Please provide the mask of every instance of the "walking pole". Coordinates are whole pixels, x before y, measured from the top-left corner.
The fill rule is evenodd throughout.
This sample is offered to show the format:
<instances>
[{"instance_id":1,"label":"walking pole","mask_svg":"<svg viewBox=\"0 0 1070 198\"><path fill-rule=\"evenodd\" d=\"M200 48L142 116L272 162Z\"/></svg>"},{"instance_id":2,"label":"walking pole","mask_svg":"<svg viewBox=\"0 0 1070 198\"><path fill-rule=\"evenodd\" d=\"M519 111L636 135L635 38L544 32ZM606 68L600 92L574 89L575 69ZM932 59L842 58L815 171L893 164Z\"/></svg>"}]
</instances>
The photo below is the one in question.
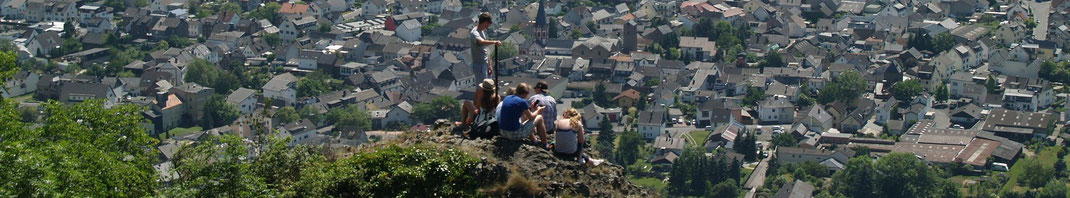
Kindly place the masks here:
<instances>
[{"instance_id":1,"label":"walking pole","mask_svg":"<svg viewBox=\"0 0 1070 198\"><path fill-rule=\"evenodd\" d=\"M498 49L498 45L495 45L494 50L494 72L495 90L495 94L497 95L501 94L499 88L500 81L499 80L498 75L499 77L499 72L498 68L500 67L499 62Z\"/></svg>"}]
</instances>

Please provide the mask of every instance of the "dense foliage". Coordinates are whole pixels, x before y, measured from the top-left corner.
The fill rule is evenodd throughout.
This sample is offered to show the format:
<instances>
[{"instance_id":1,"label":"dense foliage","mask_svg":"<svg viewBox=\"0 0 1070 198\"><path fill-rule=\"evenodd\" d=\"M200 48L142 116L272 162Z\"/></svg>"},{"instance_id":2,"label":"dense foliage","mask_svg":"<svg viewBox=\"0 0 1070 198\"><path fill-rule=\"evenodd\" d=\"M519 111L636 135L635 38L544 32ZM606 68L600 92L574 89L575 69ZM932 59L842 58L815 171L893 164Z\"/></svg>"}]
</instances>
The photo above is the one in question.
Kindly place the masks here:
<instances>
[{"instance_id":1,"label":"dense foliage","mask_svg":"<svg viewBox=\"0 0 1070 198\"><path fill-rule=\"evenodd\" d=\"M413 119L418 122L429 124L434 123L435 120L441 119L460 120L460 103L456 98L448 97L440 97L435 99L428 103L418 103L413 106Z\"/></svg>"},{"instance_id":2,"label":"dense foliage","mask_svg":"<svg viewBox=\"0 0 1070 198\"><path fill-rule=\"evenodd\" d=\"M226 98L220 95L218 95L211 98L204 107L203 112L204 110L201 126L207 129L218 127L230 124L240 116L241 112L232 104L226 102Z\"/></svg>"},{"instance_id":3,"label":"dense foliage","mask_svg":"<svg viewBox=\"0 0 1070 198\"><path fill-rule=\"evenodd\" d=\"M833 175L833 186L836 193L853 197L961 197L961 193L957 186L949 180L944 178L946 174L931 167L911 153L892 153L877 160L873 164L871 159L865 156L852 158L848 163L846 168Z\"/></svg>"},{"instance_id":4,"label":"dense foliage","mask_svg":"<svg viewBox=\"0 0 1070 198\"><path fill-rule=\"evenodd\" d=\"M675 196L708 196L719 197L727 195L737 195L740 190L738 181L741 177L741 162L737 161L729 161L724 157L719 156L715 157L707 157L704 150L700 147L690 146L684 150L682 155L675 161L669 173L668 186L669 194Z\"/></svg>"},{"instance_id":5,"label":"dense foliage","mask_svg":"<svg viewBox=\"0 0 1070 198\"><path fill-rule=\"evenodd\" d=\"M852 102L863 94L868 86L866 81L858 71L852 70L848 70L835 77L831 81L826 83L819 91L817 101L823 104L830 103L834 101L848 102Z\"/></svg>"},{"instance_id":6,"label":"dense foliage","mask_svg":"<svg viewBox=\"0 0 1070 198\"><path fill-rule=\"evenodd\" d=\"M49 103L44 105L46 116L40 126L29 127L35 123L22 123L15 102L5 100L0 103L0 168L0 195L19 197L139 197L150 196L159 187L152 163L156 161L157 153L153 148L157 140L149 136L141 126L143 109L135 105L121 105L105 109L100 102L93 101L72 105Z\"/></svg>"},{"instance_id":7,"label":"dense foliage","mask_svg":"<svg viewBox=\"0 0 1070 198\"><path fill-rule=\"evenodd\" d=\"M894 97L898 100L903 101L910 101L915 96L924 91L924 89L920 83L917 79L910 79L912 80L903 81L895 84L892 88L892 93Z\"/></svg>"}]
</instances>

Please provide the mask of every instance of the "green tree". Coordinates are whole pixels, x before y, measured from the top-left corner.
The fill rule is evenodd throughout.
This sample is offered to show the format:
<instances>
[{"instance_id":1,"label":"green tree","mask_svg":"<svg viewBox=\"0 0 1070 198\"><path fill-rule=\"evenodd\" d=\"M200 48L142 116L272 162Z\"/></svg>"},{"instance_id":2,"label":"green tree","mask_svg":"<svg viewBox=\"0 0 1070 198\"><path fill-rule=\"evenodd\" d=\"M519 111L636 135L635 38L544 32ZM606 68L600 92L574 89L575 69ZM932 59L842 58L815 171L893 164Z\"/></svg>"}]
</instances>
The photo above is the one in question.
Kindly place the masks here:
<instances>
[{"instance_id":1,"label":"green tree","mask_svg":"<svg viewBox=\"0 0 1070 198\"><path fill-rule=\"evenodd\" d=\"M642 137L638 132L633 130L634 131L628 131L623 133L620 139L620 143L619 147L617 151L618 162L625 166L634 164L642 156L639 156L639 149L645 142Z\"/></svg>"},{"instance_id":2,"label":"green tree","mask_svg":"<svg viewBox=\"0 0 1070 198\"><path fill-rule=\"evenodd\" d=\"M330 91L331 87L328 81L332 79L324 73L317 72L300 79L297 84L297 97L312 97L319 96Z\"/></svg>"},{"instance_id":3,"label":"green tree","mask_svg":"<svg viewBox=\"0 0 1070 198\"><path fill-rule=\"evenodd\" d=\"M578 39L583 37L583 34L579 31L575 29L574 29L569 32L569 37L574 40Z\"/></svg>"},{"instance_id":4,"label":"green tree","mask_svg":"<svg viewBox=\"0 0 1070 198\"><path fill-rule=\"evenodd\" d=\"M18 71L18 67L16 65L16 58L17 60L16 54L12 51L0 51L0 84L4 84L6 80L12 76Z\"/></svg>"},{"instance_id":5,"label":"green tree","mask_svg":"<svg viewBox=\"0 0 1070 198\"><path fill-rule=\"evenodd\" d=\"M1035 19L1031 17L1025 21L1024 24L1029 31L1030 31L1036 27L1038 25Z\"/></svg>"},{"instance_id":6,"label":"green tree","mask_svg":"<svg viewBox=\"0 0 1070 198\"><path fill-rule=\"evenodd\" d=\"M937 90L935 96L938 101L947 101L949 98L949 90L946 84L941 84L941 85Z\"/></svg>"},{"instance_id":7,"label":"green tree","mask_svg":"<svg viewBox=\"0 0 1070 198\"><path fill-rule=\"evenodd\" d=\"M319 25L318 30L318 31L322 33L326 33L330 32L332 28L331 26L332 25L327 23L323 23Z\"/></svg>"},{"instance_id":8,"label":"green tree","mask_svg":"<svg viewBox=\"0 0 1070 198\"><path fill-rule=\"evenodd\" d=\"M293 106L288 106L281 108L277 111L276 112L273 117L276 118L280 119L281 124L282 123L292 123L299 120L300 118L299 114L296 111Z\"/></svg>"},{"instance_id":9,"label":"green tree","mask_svg":"<svg viewBox=\"0 0 1070 198\"><path fill-rule=\"evenodd\" d=\"M199 197L222 196L247 197L267 195L272 192L262 178L254 176L251 172L250 165L247 161L250 148L241 138L233 135L212 136L210 141L202 141L198 144L183 146L175 156L174 161L176 174L181 175L175 182L176 186L167 189L164 194L168 196L179 197Z\"/></svg>"},{"instance_id":10,"label":"green tree","mask_svg":"<svg viewBox=\"0 0 1070 198\"><path fill-rule=\"evenodd\" d=\"M413 118L418 121L425 123L434 123L437 119L459 120L460 108L460 102L456 98L448 97L441 97L433 99L431 103L419 103L413 106Z\"/></svg>"},{"instance_id":11,"label":"green tree","mask_svg":"<svg viewBox=\"0 0 1070 198\"><path fill-rule=\"evenodd\" d=\"M1047 184L1052 178L1055 173L1054 168L1050 166L1046 166L1039 160L1034 159L1032 160L1026 160L1023 165L1025 171L1021 175L1019 182L1019 184L1033 188L1038 188L1043 186Z\"/></svg>"},{"instance_id":12,"label":"green tree","mask_svg":"<svg viewBox=\"0 0 1070 198\"><path fill-rule=\"evenodd\" d=\"M226 102L226 98L220 95L217 95L208 100L203 109L204 113L203 112L204 117L201 121L202 128L208 129L228 125L230 124L240 116L239 110L232 104Z\"/></svg>"},{"instance_id":13,"label":"green tree","mask_svg":"<svg viewBox=\"0 0 1070 198\"><path fill-rule=\"evenodd\" d=\"M266 34L264 37L264 41L269 45L273 47L277 46L281 41L281 39L278 33L269 33L271 34Z\"/></svg>"},{"instance_id":14,"label":"green tree","mask_svg":"<svg viewBox=\"0 0 1070 198\"><path fill-rule=\"evenodd\" d=\"M306 106L297 111L299 115L302 118L308 119L313 122L316 123L320 123L324 121L325 121L325 115L320 113L318 109L316 107L310 106Z\"/></svg>"},{"instance_id":15,"label":"green tree","mask_svg":"<svg viewBox=\"0 0 1070 198\"><path fill-rule=\"evenodd\" d=\"M786 66L786 65L783 61L780 54L776 52L770 52L764 57L763 62L759 63L759 67L763 68L766 67L782 67Z\"/></svg>"},{"instance_id":16,"label":"green tree","mask_svg":"<svg viewBox=\"0 0 1070 198\"><path fill-rule=\"evenodd\" d=\"M754 86L749 86L746 94L743 100L744 105L751 106L757 106L758 102L759 102L765 99L765 95L764 90Z\"/></svg>"},{"instance_id":17,"label":"green tree","mask_svg":"<svg viewBox=\"0 0 1070 198\"><path fill-rule=\"evenodd\" d=\"M142 126L142 107L135 105L120 105L104 109L102 102L96 100L71 105L52 102L44 104L46 121L41 123L25 123L21 121L15 101L4 99L0 103L0 174L0 195L15 197L141 197L152 196L159 185L156 181L159 177L152 165L157 161L156 139L149 136Z\"/></svg>"},{"instance_id":18,"label":"green tree","mask_svg":"<svg viewBox=\"0 0 1070 198\"><path fill-rule=\"evenodd\" d=\"M1067 183L1060 180L1051 180L1037 193L1037 197L1042 198L1065 198L1067 195Z\"/></svg>"},{"instance_id":19,"label":"green tree","mask_svg":"<svg viewBox=\"0 0 1070 198\"><path fill-rule=\"evenodd\" d=\"M999 85L997 80L995 80L992 76L988 76L984 84L989 93L998 93L1000 90L1000 85Z\"/></svg>"},{"instance_id":20,"label":"green tree","mask_svg":"<svg viewBox=\"0 0 1070 198\"><path fill-rule=\"evenodd\" d=\"M848 70L833 78L831 82L826 83L820 90L817 99L820 103L825 104L835 101L847 102L851 102L860 97L865 91L867 87L867 81L863 78L859 72L852 70Z\"/></svg>"},{"instance_id":21,"label":"green tree","mask_svg":"<svg viewBox=\"0 0 1070 198\"><path fill-rule=\"evenodd\" d=\"M712 197L739 197L740 189L735 180L730 179L719 183L713 186L711 190Z\"/></svg>"},{"instance_id":22,"label":"green tree","mask_svg":"<svg viewBox=\"0 0 1070 198\"><path fill-rule=\"evenodd\" d=\"M351 105L344 108L337 108L329 110L325 118L329 124L334 124L337 129L343 129L347 127L355 127L360 129L369 130L372 128L371 119L370 115L363 109L355 105Z\"/></svg>"},{"instance_id":23,"label":"green tree","mask_svg":"<svg viewBox=\"0 0 1070 198\"><path fill-rule=\"evenodd\" d=\"M492 57L507 58L518 56L519 52L515 44L509 43L504 43L496 49L492 55Z\"/></svg>"},{"instance_id":24,"label":"green tree","mask_svg":"<svg viewBox=\"0 0 1070 198\"><path fill-rule=\"evenodd\" d=\"M427 35L431 34L434 30L441 27L441 25L437 23L433 22L428 22L430 23L421 26L421 32L423 35Z\"/></svg>"},{"instance_id":25,"label":"green tree","mask_svg":"<svg viewBox=\"0 0 1070 198\"><path fill-rule=\"evenodd\" d=\"M600 81L596 86L594 91L593 92L592 96L595 104L601 107L607 107L605 108L611 107L609 96L606 90L605 82Z\"/></svg>"},{"instance_id":26,"label":"green tree","mask_svg":"<svg viewBox=\"0 0 1070 198\"><path fill-rule=\"evenodd\" d=\"M774 147L792 147L797 145L798 141L792 134L787 132L783 132L772 136L771 142Z\"/></svg>"},{"instance_id":27,"label":"green tree","mask_svg":"<svg viewBox=\"0 0 1070 198\"><path fill-rule=\"evenodd\" d=\"M895 84L892 88L892 93L895 98L901 101L910 101L915 96L924 91L924 89L920 83L917 79L910 79L912 80L903 81Z\"/></svg>"},{"instance_id":28,"label":"green tree","mask_svg":"<svg viewBox=\"0 0 1070 198\"><path fill-rule=\"evenodd\" d=\"M218 79L221 72L211 63L206 60L197 58L189 62L187 66L187 71L184 78L185 82L189 83L190 82L195 83L206 86L213 86Z\"/></svg>"},{"instance_id":29,"label":"green tree","mask_svg":"<svg viewBox=\"0 0 1070 198\"><path fill-rule=\"evenodd\" d=\"M548 36L550 39L554 39L558 38L559 32L560 31L558 25L559 27L559 22L555 19L552 19L548 20Z\"/></svg>"},{"instance_id":30,"label":"green tree","mask_svg":"<svg viewBox=\"0 0 1070 198\"><path fill-rule=\"evenodd\" d=\"M936 184L936 180L929 166L920 160L912 153L892 153L877 160L874 166L877 171L883 174L879 177L877 187L878 193L888 197L923 197L935 192L933 188Z\"/></svg>"},{"instance_id":31,"label":"green tree","mask_svg":"<svg viewBox=\"0 0 1070 198\"><path fill-rule=\"evenodd\" d=\"M707 159L704 154L704 150L698 147L686 147L680 157L674 161L669 177L669 185L668 190L670 195L683 196L700 196L704 195L709 184L705 174Z\"/></svg>"},{"instance_id":32,"label":"green tree","mask_svg":"<svg viewBox=\"0 0 1070 198\"><path fill-rule=\"evenodd\" d=\"M949 50L958 44L958 43L950 33L946 32L943 33L939 34L938 34L936 38L933 40L933 49L934 53L938 53L943 52Z\"/></svg>"},{"instance_id":33,"label":"green tree","mask_svg":"<svg viewBox=\"0 0 1070 198\"><path fill-rule=\"evenodd\" d=\"M752 133L738 133L734 143L733 148L736 152L744 155L744 161L755 161L757 158L757 153L758 149L756 144L757 136Z\"/></svg>"},{"instance_id":34,"label":"green tree","mask_svg":"<svg viewBox=\"0 0 1070 198\"><path fill-rule=\"evenodd\" d=\"M846 167L842 170L833 175L833 185L836 192L852 197L871 197L875 196L874 191L877 186L877 178L879 175L873 164L873 160L867 156L851 158L848 162Z\"/></svg>"},{"instance_id":35,"label":"green tree","mask_svg":"<svg viewBox=\"0 0 1070 198\"><path fill-rule=\"evenodd\" d=\"M595 148L601 154L602 158L610 159L614 159L616 135L616 133L613 129L611 124L608 118L603 118L601 122L599 123L600 129L597 139L597 144Z\"/></svg>"},{"instance_id":36,"label":"green tree","mask_svg":"<svg viewBox=\"0 0 1070 198\"><path fill-rule=\"evenodd\" d=\"M62 38L66 39L76 37L77 35L77 30L73 22L67 21L69 22L67 22L63 24L62 35L63 33Z\"/></svg>"},{"instance_id":37,"label":"green tree","mask_svg":"<svg viewBox=\"0 0 1070 198\"><path fill-rule=\"evenodd\" d=\"M270 21L274 21L277 17L277 14L282 5L276 2L270 2L254 11L250 12L249 17L256 19L266 19Z\"/></svg>"}]
</instances>

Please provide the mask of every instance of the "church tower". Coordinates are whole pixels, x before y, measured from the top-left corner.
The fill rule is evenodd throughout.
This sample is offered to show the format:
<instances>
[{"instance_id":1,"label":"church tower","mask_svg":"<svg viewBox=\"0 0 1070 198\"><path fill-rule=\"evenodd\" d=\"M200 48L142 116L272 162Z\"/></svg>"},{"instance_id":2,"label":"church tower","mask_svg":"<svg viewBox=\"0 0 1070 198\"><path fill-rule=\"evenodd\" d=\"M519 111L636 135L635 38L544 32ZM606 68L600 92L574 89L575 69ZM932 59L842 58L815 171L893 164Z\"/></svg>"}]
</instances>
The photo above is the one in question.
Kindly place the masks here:
<instances>
[{"instance_id":1,"label":"church tower","mask_svg":"<svg viewBox=\"0 0 1070 198\"><path fill-rule=\"evenodd\" d=\"M545 47L545 45L549 37L548 34L548 23L545 8L545 0L540 0L538 7L537 15L535 20L534 35L535 42Z\"/></svg>"}]
</instances>

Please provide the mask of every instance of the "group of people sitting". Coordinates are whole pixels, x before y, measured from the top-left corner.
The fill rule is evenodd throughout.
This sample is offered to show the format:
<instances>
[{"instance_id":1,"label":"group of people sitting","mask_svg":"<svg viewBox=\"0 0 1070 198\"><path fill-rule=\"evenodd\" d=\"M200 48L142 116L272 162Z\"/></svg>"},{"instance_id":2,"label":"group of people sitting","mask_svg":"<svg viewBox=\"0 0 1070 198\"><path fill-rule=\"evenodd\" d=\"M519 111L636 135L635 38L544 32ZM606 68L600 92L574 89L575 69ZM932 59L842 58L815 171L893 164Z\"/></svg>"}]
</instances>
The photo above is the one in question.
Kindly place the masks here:
<instances>
[{"instance_id":1,"label":"group of people sitting","mask_svg":"<svg viewBox=\"0 0 1070 198\"><path fill-rule=\"evenodd\" d=\"M463 107L462 120L456 124L460 126L472 126L482 124L487 120L493 119L497 121L500 137L518 141L531 140L546 149L551 149L558 155L566 157L575 157L583 163L591 165L591 161L584 152L586 138L581 114L575 109L568 109L558 116L556 100L547 93L548 87L547 82L539 82L533 87L525 83L520 83L515 87L508 90L504 98L495 93L495 81L486 78L479 86L473 100L464 102ZM551 134L555 136L553 140L549 138Z\"/></svg>"}]
</instances>

